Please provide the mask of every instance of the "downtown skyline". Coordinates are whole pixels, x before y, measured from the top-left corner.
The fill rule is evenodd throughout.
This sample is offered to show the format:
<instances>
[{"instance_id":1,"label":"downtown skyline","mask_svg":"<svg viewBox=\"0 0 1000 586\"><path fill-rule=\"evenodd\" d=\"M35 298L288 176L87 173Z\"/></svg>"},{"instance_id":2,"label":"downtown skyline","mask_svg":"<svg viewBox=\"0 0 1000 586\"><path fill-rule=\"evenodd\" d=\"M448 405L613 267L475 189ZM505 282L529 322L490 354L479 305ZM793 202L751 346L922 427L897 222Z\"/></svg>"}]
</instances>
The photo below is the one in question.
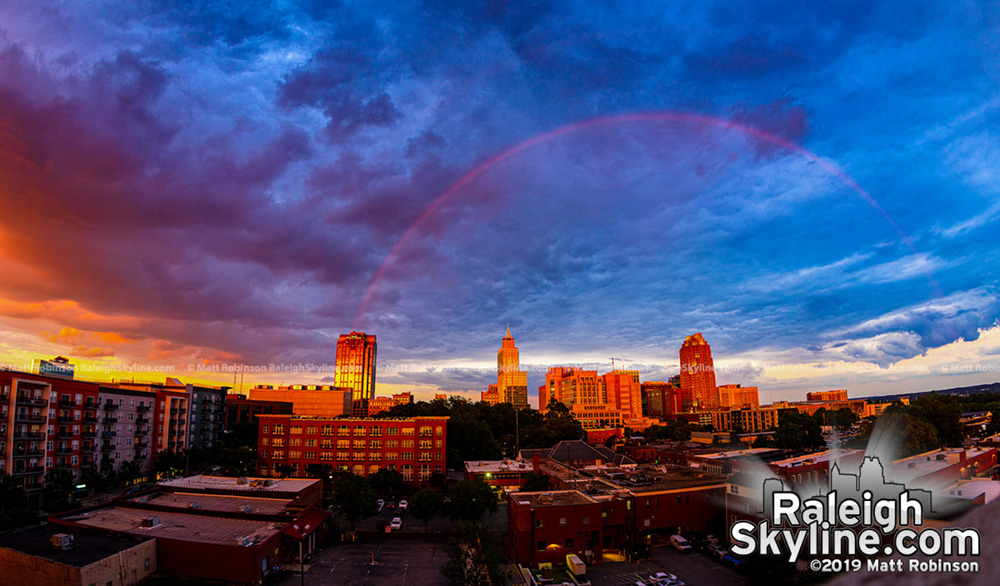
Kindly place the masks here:
<instances>
[{"instance_id":1,"label":"downtown skyline","mask_svg":"<svg viewBox=\"0 0 1000 586\"><path fill-rule=\"evenodd\" d=\"M999 217L1000 13L976 3L785 5L729 2L680 7L657 3L620 9L589 2L482 7L465 2L402 6L296 3L182 9L116 2L75 5L10 0L0 5L0 240L0 362L21 365L57 355L96 365L137 363L185 380L232 384L232 374L211 374L213 365L334 364L338 336L357 329L379 337L377 396L412 389L422 399L439 390L473 398L496 378L495 352L509 321L534 400L548 366L585 365L609 372L611 357L648 367L642 380L663 380L679 372L678 349L686 336L703 331L714 352L718 382L760 386L762 402L796 398L808 390L847 388L855 397L963 386L1000 380L997 224ZM246 383L331 384L333 373L247 375ZM135 372L137 380L163 378L158 372Z\"/></svg>"}]
</instances>

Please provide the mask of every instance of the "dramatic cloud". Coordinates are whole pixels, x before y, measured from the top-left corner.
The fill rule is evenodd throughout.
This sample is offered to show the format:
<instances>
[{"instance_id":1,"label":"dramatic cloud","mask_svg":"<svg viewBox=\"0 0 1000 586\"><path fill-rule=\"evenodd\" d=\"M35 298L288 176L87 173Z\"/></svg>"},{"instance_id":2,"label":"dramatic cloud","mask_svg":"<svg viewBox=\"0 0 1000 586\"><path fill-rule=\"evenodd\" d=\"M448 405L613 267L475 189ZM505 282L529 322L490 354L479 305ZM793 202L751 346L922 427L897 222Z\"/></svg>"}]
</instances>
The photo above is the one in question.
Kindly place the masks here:
<instances>
[{"instance_id":1,"label":"dramatic cloud","mask_svg":"<svg viewBox=\"0 0 1000 586\"><path fill-rule=\"evenodd\" d=\"M21 346L86 358L178 363L332 362L337 335L357 327L378 335L380 361L409 366L380 374L380 383L465 391L484 388L503 328L510 322L526 364L589 364L603 370L610 355L650 365L647 379L668 377L684 335L702 330L719 358L734 357L726 382L768 385L763 363L834 360L888 367L997 327L998 140L1000 120L997 14L973 2L788 3L778 2L647 3L623 9L615 4L430 2L409 4L311 2L176 5L156 1L77 3L13 0L0 7L0 269L0 327Z\"/></svg>"}]
</instances>

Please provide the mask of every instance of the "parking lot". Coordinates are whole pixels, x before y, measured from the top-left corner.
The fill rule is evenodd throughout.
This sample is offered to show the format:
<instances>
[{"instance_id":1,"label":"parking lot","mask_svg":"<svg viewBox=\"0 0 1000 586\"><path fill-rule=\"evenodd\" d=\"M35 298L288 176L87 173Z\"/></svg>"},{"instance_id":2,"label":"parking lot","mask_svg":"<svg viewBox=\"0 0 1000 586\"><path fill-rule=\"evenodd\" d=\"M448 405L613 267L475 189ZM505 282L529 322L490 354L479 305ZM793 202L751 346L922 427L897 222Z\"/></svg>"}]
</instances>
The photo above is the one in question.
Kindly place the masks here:
<instances>
[{"instance_id":1,"label":"parking lot","mask_svg":"<svg viewBox=\"0 0 1000 586\"><path fill-rule=\"evenodd\" d=\"M637 581L648 583L647 577L658 572L672 573L689 586L742 586L748 584L746 578L734 570L719 563L703 554L696 553L682 554L669 545L653 546L651 559L637 562L625 562L605 564L588 568L586 573L594 586L634 586Z\"/></svg>"},{"instance_id":2,"label":"parking lot","mask_svg":"<svg viewBox=\"0 0 1000 586\"><path fill-rule=\"evenodd\" d=\"M397 535L373 537L364 537L353 543L330 545L316 552L311 564L307 564L304 582L310 586L373 585L394 584L416 586L435 586L444 585L448 582L440 572L441 567L448 558L444 550L447 541L443 538ZM278 584L282 586L295 586L300 584L300 577L296 572L285 576Z\"/></svg>"}]
</instances>

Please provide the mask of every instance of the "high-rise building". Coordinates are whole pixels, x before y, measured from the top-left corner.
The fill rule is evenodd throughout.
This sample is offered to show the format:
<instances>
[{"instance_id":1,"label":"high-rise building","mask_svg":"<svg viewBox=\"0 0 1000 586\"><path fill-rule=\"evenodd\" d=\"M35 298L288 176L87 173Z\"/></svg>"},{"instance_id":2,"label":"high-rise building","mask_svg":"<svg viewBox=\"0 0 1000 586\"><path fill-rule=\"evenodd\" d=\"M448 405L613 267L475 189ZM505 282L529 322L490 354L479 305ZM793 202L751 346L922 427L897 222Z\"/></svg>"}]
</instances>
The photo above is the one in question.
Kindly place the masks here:
<instances>
[{"instance_id":1,"label":"high-rise building","mask_svg":"<svg viewBox=\"0 0 1000 586\"><path fill-rule=\"evenodd\" d=\"M664 419L668 418L682 411L679 388L671 383L662 381L649 381L641 383L643 415Z\"/></svg>"},{"instance_id":2,"label":"high-rise building","mask_svg":"<svg viewBox=\"0 0 1000 586\"><path fill-rule=\"evenodd\" d=\"M623 371L618 370L601 375L604 380L608 402L621 412L624 419L638 419L643 417L641 405L641 386L638 371Z\"/></svg>"},{"instance_id":3,"label":"high-rise building","mask_svg":"<svg viewBox=\"0 0 1000 586\"><path fill-rule=\"evenodd\" d=\"M351 388L353 396L353 416L358 417L368 417L368 401L374 396L377 347L375 335L367 335L363 332L352 331L351 333L342 335L338 338L335 369L335 387Z\"/></svg>"},{"instance_id":4,"label":"high-rise building","mask_svg":"<svg viewBox=\"0 0 1000 586\"><path fill-rule=\"evenodd\" d=\"M518 409L527 408L527 373L519 369L519 351L515 345L515 341L508 326L505 336L502 341L502 345L497 354L498 376L497 388L500 401L511 404Z\"/></svg>"},{"instance_id":5,"label":"high-rise building","mask_svg":"<svg viewBox=\"0 0 1000 586\"><path fill-rule=\"evenodd\" d=\"M500 402L498 388L498 384L490 384L487 391L481 392L481 401L490 405L495 405ZM540 405L541 408L541 402Z\"/></svg>"},{"instance_id":6,"label":"high-rise building","mask_svg":"<svg viewBox=\"0 0 1000 586\"><path fill-rule=\"evenodd\" d=\"M694 411L713 410L718 408L718 395L711 349L700 332L687 337L679 350L681 371L680 377L682 402L682 406L685 411Z\"/></svg>"}]
</instances>

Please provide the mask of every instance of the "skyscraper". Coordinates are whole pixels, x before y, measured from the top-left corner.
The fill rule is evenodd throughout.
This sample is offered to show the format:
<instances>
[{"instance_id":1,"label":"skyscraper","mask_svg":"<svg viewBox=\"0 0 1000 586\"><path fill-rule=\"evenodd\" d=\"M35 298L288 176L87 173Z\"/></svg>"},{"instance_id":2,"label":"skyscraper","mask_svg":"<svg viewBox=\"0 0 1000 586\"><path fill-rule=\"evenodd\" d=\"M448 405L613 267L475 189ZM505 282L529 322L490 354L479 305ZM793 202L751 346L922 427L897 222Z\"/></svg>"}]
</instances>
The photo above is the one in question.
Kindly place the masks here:
<instances>
[{"instance_id":1,"label":"skyscraper","mask_svg":"<svg viewBox=\"0 0 1000 586\"><path fill-rule=\"evenodd\" d=\"M713 362L710 347L700 332L686 338L680 349L680 364L681 368L680 381L682 401L682 406L685 411L713 410L718 408L719 403Z\"/></svg>"},{"instance_id":2,"label":"skyscraper","mask_svg":"<svg viewBox=\"0 0 1000 586\"><path fill-rule=\"evenodd\" d=\"M368 417L368 402L374 395L377 346L375 335L367 335L363 332L353 332L342 335L338 338L335 367L335 387L351 388L353 397L353 417Z\"/></svg>"},{"instance_id":3,"label":"skyscraper","mask_svg":"<svg viewBox=\"0 0 1000 586\"><path fill-rule=\"evenodd\" d=\"M502 345L497 354L498 376L497 388L500 401L512 404L516 409L527 408L527 373L519 370L519 352L516 346L508 325L506 334L502 341Z\"/></svg>"}]
</instances>

